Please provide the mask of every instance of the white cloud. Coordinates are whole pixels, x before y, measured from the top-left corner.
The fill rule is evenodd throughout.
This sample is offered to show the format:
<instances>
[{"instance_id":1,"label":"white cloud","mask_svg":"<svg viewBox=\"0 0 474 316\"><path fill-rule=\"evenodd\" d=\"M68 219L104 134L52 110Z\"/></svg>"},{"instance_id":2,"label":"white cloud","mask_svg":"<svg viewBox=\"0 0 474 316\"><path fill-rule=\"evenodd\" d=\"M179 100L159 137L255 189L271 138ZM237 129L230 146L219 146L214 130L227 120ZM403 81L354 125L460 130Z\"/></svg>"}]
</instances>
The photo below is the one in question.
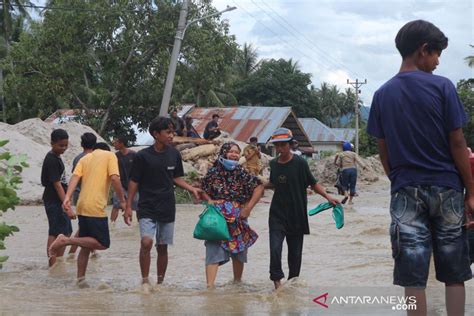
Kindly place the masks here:
<instances>
[{"instance_id":1,"label":"white cloud","mask_svg":"<svg viewBox=\"0 0 474 316\"><path fill-rule=\"evenodd\" d=\"M473 29L473 0L389 0L385 1L367 0L352 1L344 0L299 0L215 0L213 5L222 10L226 5L237 6L237 10L225 14L225 18L229 19L232 31L240 44L251 42L257 48L261 58L292 58L297 61L302 71L312 73L313 84L318 85L322 80L337 84L342 89L347 88L345 75L352 80L357 79L368 79L368 84L362 88L362 98L365 103L370 103L374 91L397 72L401 61L394 44L394 38L400 27L412 19L424 19L432 22L440 28L449 39L449 48L443 52L436 74L447 77L454 82L464 78L473 77L472 69L468 68L463 58L474 53L468 44L474 44Z\"/></svg>"}]
</instances>

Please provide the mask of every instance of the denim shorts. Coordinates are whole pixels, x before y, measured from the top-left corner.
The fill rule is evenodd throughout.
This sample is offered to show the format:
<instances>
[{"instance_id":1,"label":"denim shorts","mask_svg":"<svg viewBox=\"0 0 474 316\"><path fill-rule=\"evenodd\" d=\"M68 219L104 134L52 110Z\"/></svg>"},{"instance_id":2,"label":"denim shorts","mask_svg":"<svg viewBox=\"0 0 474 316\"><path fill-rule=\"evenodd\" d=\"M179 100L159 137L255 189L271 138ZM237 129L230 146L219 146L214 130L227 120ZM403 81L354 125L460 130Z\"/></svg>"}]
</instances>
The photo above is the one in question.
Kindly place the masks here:
<instances>
[{"instance_id":1,"label":"denim shorts","mask_svg":"<svg viewBox=\"0 0 474 316\"><path fill-rule=\"evenodd\" d=\"M108 223L108 217L94 217L84 216L78 215L79 233L79 237L91 237L97 240L100 244L106 248L110 248L110 239Z\"/></svg>"},{"instance_id":2,"label":"denim shorts","mask_svg":"<svg viewBox=\"0 0 474 316\"><path fill-rule=\"evenodd\" d=\"M231 257L236 260L242 263L247 263L247 249L244 251L236 254L232 254L221 246L222 242L218 241L205 241L206 253L206 265L215 264L223 265L229 261Z\"/></svg>"},{"instance_id":3,"label":"denim shorts","mask_svg":"<svg viewBox=\"0 0 474 316\"><path fill-rule=\"evenodd\" d=\"M450 188L434 186L407 186L392 194L390 207L391 219L390 232L392 247L392 255L395 261L394 270L394 284L407 287L425 288L427 283L431 253L433 252L436 274L436 279L447 284L461 283L472 278L470 267L468 239L466 229L462 226L464 222L464 202L462 193Z\"/></svg>"},{"instance_id":4,"label":"denim shorts","mask_svg":"<svg viewBox=\"0 0 474 316\"><path fill-rule=\"evenodd\" d=\"M174 222L160 222L160 221L148 218L140 218L139 221L140 232L141 238L148 237L152 239L156 237L156 245L173 245L174 227Z\"/></svg>"},{"instance_id":5,"label":"denim shorts","mask_svg":"<svg viewBox=\"0 0 474 316\"><path fill-rule=\"evenodd\" d=\"M120 201L116 193L115 191L112 197L113 207L113 208L121 209ZM139 195L137 191L132 202L132 210L137 210L138 208L138 203ZM124 196L127 201L128 197L128 192L124 189L122 188L124 195Z\"/></svg>"},{"instance_id":6,"label":"denim shorts","mask_svg":"<svg viewBox=\"0 0 474 316\"><path fill-rule=\"evenodd\" d=\"M474 229L470 229L468 233L469 239L470 257L471 264L473 264L474 262Z\"/></svg>"}]
</instances>

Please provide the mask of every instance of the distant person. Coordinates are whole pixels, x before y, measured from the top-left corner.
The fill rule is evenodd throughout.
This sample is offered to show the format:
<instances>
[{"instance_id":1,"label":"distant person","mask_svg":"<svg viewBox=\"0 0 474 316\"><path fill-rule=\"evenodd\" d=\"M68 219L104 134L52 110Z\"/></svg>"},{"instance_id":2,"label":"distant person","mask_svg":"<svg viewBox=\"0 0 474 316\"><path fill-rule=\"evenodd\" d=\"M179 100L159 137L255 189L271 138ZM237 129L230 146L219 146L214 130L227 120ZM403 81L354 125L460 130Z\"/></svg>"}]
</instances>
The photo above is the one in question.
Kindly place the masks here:
<instances>
[{"instance_id":1,"label":"distant person","mask_svg":"<svg viewBox=\"0 0 474 316\"><path fill-rule=\"evenodd\" d=\"M85 281L85 276L90 254L92 250L104 250L110 247L110 240L107 215L105 211L111 183L118 195L123 209L126 207L125 199L119 177L119 169L116 155L110 152L108 145L104 143L97 143L94 148L94 151L80 159L75 169L68 188L63 204L65 210L70 219L75 219L76 215L71 206L71 197L79 181L81 181L81 191L77 206L77 215L79 223L79 237L68 237L62 234L58 235L57 239L53 242L49 249L49 255L53 258L58 255L59 250L68 245L75 245L81 247L77 261L77 285L80 287L89 287Z\"/></svg>"},{"instance_id":2,"label":"distant person","mask_svg":"<svg viewBox=\"0 0 474 316\"><path fill-rule=\"evenodd\" d=\"M302 153L299 149L299 144L297 140L293 140L291 143L291 152L295 155L301 156L302 154Z\"/></svg>"},{"instance_id":3,"label":"distant person","mask_svg":"<svg viewBox=\"0 0 474 316\"><path fill-rule=\"evenodd\" d=\"M211 140L221 135L221 134L218 123L219 119L219 115L217 114L213 114L212 119L212 120L208 122L206 126L204 131L203 138L208 139L206 140Z\"/></svg>"},{"instance_id":4,"label":"distant person","mask_svg":"<svg viewBox=\"0 0 474 316\"><path fill-rule=\"evenodd\" d=\"M226 219L228 228L232 239L228 241L205 241L206 256L205 260L207 287L213 289L219 267L232 259L234 282L240 282L247 259L248 249L254 244L258 237L257 233L250 228L247 220L252 210L262 196L264 188L262 182L241 167L238 163L240 156L240 148L235 142L227 142L222 145L217 159L202 180L203 195L206 200L210 200L221 212Z\"/></svg>"},{"instance_id":5,"label":"distant person","mask_svg":"<svg viewBox=\"0 0 474 316\"><path fill-rule=\"evenodd\" d=\"M92 152L95 145L97 141L97 138L93 133L87 132L82 135L81 136L81 146L84 150L74 158L72 164L72 174L74 171L74 169L81 158L87 154ZM80 189L80 183L79 183L74 192L73 197L73 202L75 206L79 197Z\"/></svg>"},{"instance_id":6,"label":"distant person","mask_svg":"<svg viewBox=\"0 0 474 316\"><path fill-rule=\"evenodd\" d=\"M251 137L248 145L244 148L243 153L244 158L245 156L245 161L243 164L244 169L254 176L260 175L263 168L261 162L261 154L260 150L258 146L258 137Z\"/></svg>"},{"instance_id":7,"label":"distant person","mask_svg":"<svg viewBox=\"0 0 474 316\"><path fill-rule=\"evenodd\" d=\"M281 281L285 276L281 265L283 243L285 238L288 246L288 262L289 272L288 279L298 277L301 269L304 235L309 233L309 227L307 211L307 188L310 187L334 205L339 204L338 200L331 197L312 174L305 159L292 153L290 145L293 139L292 132L286 128L278 128L273 134L270 141L275 146L278 156L270 162L270 180L266 187L275 190L271 203L269 217L270 249L270 279L274 282L275 290L281 286Z\"/></svg>"},{"instance_id":8,"label":"distant person","mask_svg":"<svg viewBox=\"0 0 474 316\"><path fill-rule=\"evenodd\" d=\"M149 127L149 131L154 139L154 144L138 152L133 163L128 190L127 208L124 215L127 223L131 222L133 200L137 191L139 192L138 215L141 239L139 260L142 277L143 290L147 292L150 290L149 274L151 261L151 252L154 238L156 238L157 260L157 283L161 284L164 279L168 264L168 245L173 244L174 226L176 211L174 185L178 186L192 193L199 200L202 190L189 185L182 177L184 176L183 165L180 152L170 145L174 137L172 121L168 118L160 117L153 120Z\"/></svg>"},{"instance_id":9,"label":"distant person","mask_svg":"<svg viewBox=\"0 0 474 316\"><path fill-rule=\"evenodd\" d=\"M176 109L173 109L170 114L170 118L172 122L174 129L175 132L177 136L184 136L185 124L184 120L178 116L178 113Z\"/></svg>"},{"instance_id":10,"label":"distant person","mask_svg":"<svg viewBox=\"0 0 474 316\"><path fill-rule=\"evenodd\" d=\"M72 168L72 174L76 166L80 159L86 155L92 152L95 145L97 141L97 137L93 133L87 132L81 135L81 146L84 150L73 159ZM80 182L79 182L73 194L73 205L77 205L78 200L80 192ZM68 254L72 259L78 247L73 245L71 246ZM79 237L79 231L76 231L75 237Z\"/></svg>"},{"instance_id":11,"label":"distant person","mask_svg":"<svg viewBox=\"0 0 474 316\"><path fill-rule=\"evenodd\" d=\"M186 115L185 120L186 136L188 137L195 138L199 138L199 136L196 132L193 126L193 119L191 116L187 116Z\"/></svg>"},{"instance_id":12,"label":"distant person","mask_svg":"<svg viewBox=\"0 0 474 316\"><path fill-rule=\"evenodd\" d=\"M425 290L430 267L430 257L433 252L437 280L445 284L447 315L464 315L465 303L465 293L464 282L472 278L470 266L467 232L463 225L474 226L471 216L474 214L474 187L462 127L467 123L467 117L454 85L446 78L432 74L439 63L439 57L448 44L448 38L434 24L421 20L406 23L396 35L395 42L403 60L399 72L375 92L370 110L367 132L377 138L380 158L385 171L391 182L391 222L390 231L394 264L394 284L405 287L405 296L416 296L416 314L427 315L426 295ZM465 211L469 218L465 222ZM465 187L467 196L462 193Z\"/></svg>"},{"instance_id":13,"label":"distant person","mask_svg":"<svg viewBox=\"0 0 474 316\"><path fill-rule=\"evenodd\" d=\"M343 204L349 199L348 205L353 205L353 198L356 194L357 172L357 164L359 164L363 169L367 169L365 164L356 153L352 151L352 145L348 142L343 142L343 152L336 155L334 160L334 164L340 169L341 175L341 184L343 192L344 198L341 203Z\"/></svg>"},{"instance_id":14,"label":"distant person","mask_svg":"<svg viewBox=\"0 0 474 316\"><path fill-rule=\"evenodd\" d=\"M44 159L41 172L41 183L44 188L44 192L42 198L46 213L49 227L48 232L47 247L47 251L58 235L63 235L70 236L72 233L72 226L69 217L64 213L62 205L67 189L67 183L64 164L60 156L67 150L69 137L67 132L62 129L55 129L51 134L51 151L47 153ZM56 261L56 257L63 256L65 249L63 247L57 250L57 255L53 258L49 256L49 267L53 266Z\"/></svg>"},{"instance_id":15,"label":"distant person","mask_svg":"<svg viewBox=\"0 0 474 316\"><path fill-rule=\"evenodd\" d=\"M136 156L136 152L127 148L128 142L126 138L122 136L118 136L114 138L113 143L114 149L117 150L116 155L117 156L120 174L120 180L126 200L128 196L128 185L130 180L130 176L133 163ZM118 195L115 192L113 195L113 207L111 213L111 221L114 222L116 221L120 207L120 200ZM138 206L138 194L136 194L132 204L132 210L137 210ZM125 212L125 209L121 210Z\"/></svg>"}]
</instances>

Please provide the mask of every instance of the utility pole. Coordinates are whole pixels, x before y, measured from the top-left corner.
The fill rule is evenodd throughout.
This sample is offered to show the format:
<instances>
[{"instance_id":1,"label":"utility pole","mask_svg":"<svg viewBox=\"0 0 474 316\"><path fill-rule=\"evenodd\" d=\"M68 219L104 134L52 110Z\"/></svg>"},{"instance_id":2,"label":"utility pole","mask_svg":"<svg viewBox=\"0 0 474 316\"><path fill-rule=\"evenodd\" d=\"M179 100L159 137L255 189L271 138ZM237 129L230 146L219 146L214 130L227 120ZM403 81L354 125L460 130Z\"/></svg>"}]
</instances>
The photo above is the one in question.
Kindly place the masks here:
<instances>
[{"instance_id":1,"label":"utility pole","mask_svg":"<svg viewBox=\"0 0 474 316\"><path fill-rule=\"evenodd\" d=\"M188 11L188 0L182 0L182 6L180 12L177 30L174 43L166 81L164 90L159 115L162 116L166 116L168 113L168 109L170 101L173 85L177 64L181 45L184 35L185 30Z\"/></svg>"},{"instance_id":2,"label":"utility pole","mask_svg":"<svg viewBox=\"0 0 474 316\"><path fill-rule=\"evenodd\" d=\"M236 9L236 7L231 7L227 6L224 10L207 15L197 19L192 20L187 23L188 3L189 0L183 0L179 18L178 25L168 70L167 77L159 114L161 116L165 116L168 114L168 110L172 91L175 74L179 55L181 46L184 36L186 29L192 24L197 22L214 16L219 15L225 12L231 11Z\"/></svg>"},{"instance_id":3,"label":"utility pole","mask_svg":"<svg viewBox=\"0 0 474 316\"><path fill-rule=\"evenodd\" d=\"M348 78L347 80L347 84L349 84L355 88L356 95L355 110L355 151L358 156L359 152L359 101L359 93L361 92L359 88L364 84L367 84L367 79L364 80L364 82L360 82L357 78L355 82L350 82Z\"/></svg>"}]
</instances>

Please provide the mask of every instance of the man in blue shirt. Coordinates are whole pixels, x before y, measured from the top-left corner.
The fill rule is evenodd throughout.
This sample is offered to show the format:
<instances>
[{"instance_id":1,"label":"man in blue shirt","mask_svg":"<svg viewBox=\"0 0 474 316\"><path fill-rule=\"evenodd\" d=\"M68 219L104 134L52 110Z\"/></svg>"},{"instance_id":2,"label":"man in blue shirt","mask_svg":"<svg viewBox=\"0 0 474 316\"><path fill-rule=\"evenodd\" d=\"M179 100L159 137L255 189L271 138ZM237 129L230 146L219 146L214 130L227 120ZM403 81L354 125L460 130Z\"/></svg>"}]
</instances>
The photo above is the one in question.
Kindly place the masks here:
<instances>
[{"instance_id":1,"label":"man in blue shirt","mask_svg":"<svg viewBox=\"0 0 474 316\"><path fill-rule=\"evenodd\" d=\"M391 199L390 212L392 219L390 230L394 263L394 284L405 286L405 295L416 297L417 315L427 315L425 288L428 276L431 251L434 256L437 279L446 284L446 306L448 315L463 315L465 302L464 281L471 279L466 228L474 225L471 218L474 207L474 188L462 126L466 123L467 117L454 86L448 79L431 74L438 64L441 53L447 46L448 40L438 28L429 22L419 20L408 23L400 29L395 39L396 45L403 59L399 73L377 90L374 96L367 129L368 133L377 138L380 156L385 171L391 181ZM468 219L465 224L464 208ZM466 198L462 195L466 187Z\"/></svg>"}]
</instances>

